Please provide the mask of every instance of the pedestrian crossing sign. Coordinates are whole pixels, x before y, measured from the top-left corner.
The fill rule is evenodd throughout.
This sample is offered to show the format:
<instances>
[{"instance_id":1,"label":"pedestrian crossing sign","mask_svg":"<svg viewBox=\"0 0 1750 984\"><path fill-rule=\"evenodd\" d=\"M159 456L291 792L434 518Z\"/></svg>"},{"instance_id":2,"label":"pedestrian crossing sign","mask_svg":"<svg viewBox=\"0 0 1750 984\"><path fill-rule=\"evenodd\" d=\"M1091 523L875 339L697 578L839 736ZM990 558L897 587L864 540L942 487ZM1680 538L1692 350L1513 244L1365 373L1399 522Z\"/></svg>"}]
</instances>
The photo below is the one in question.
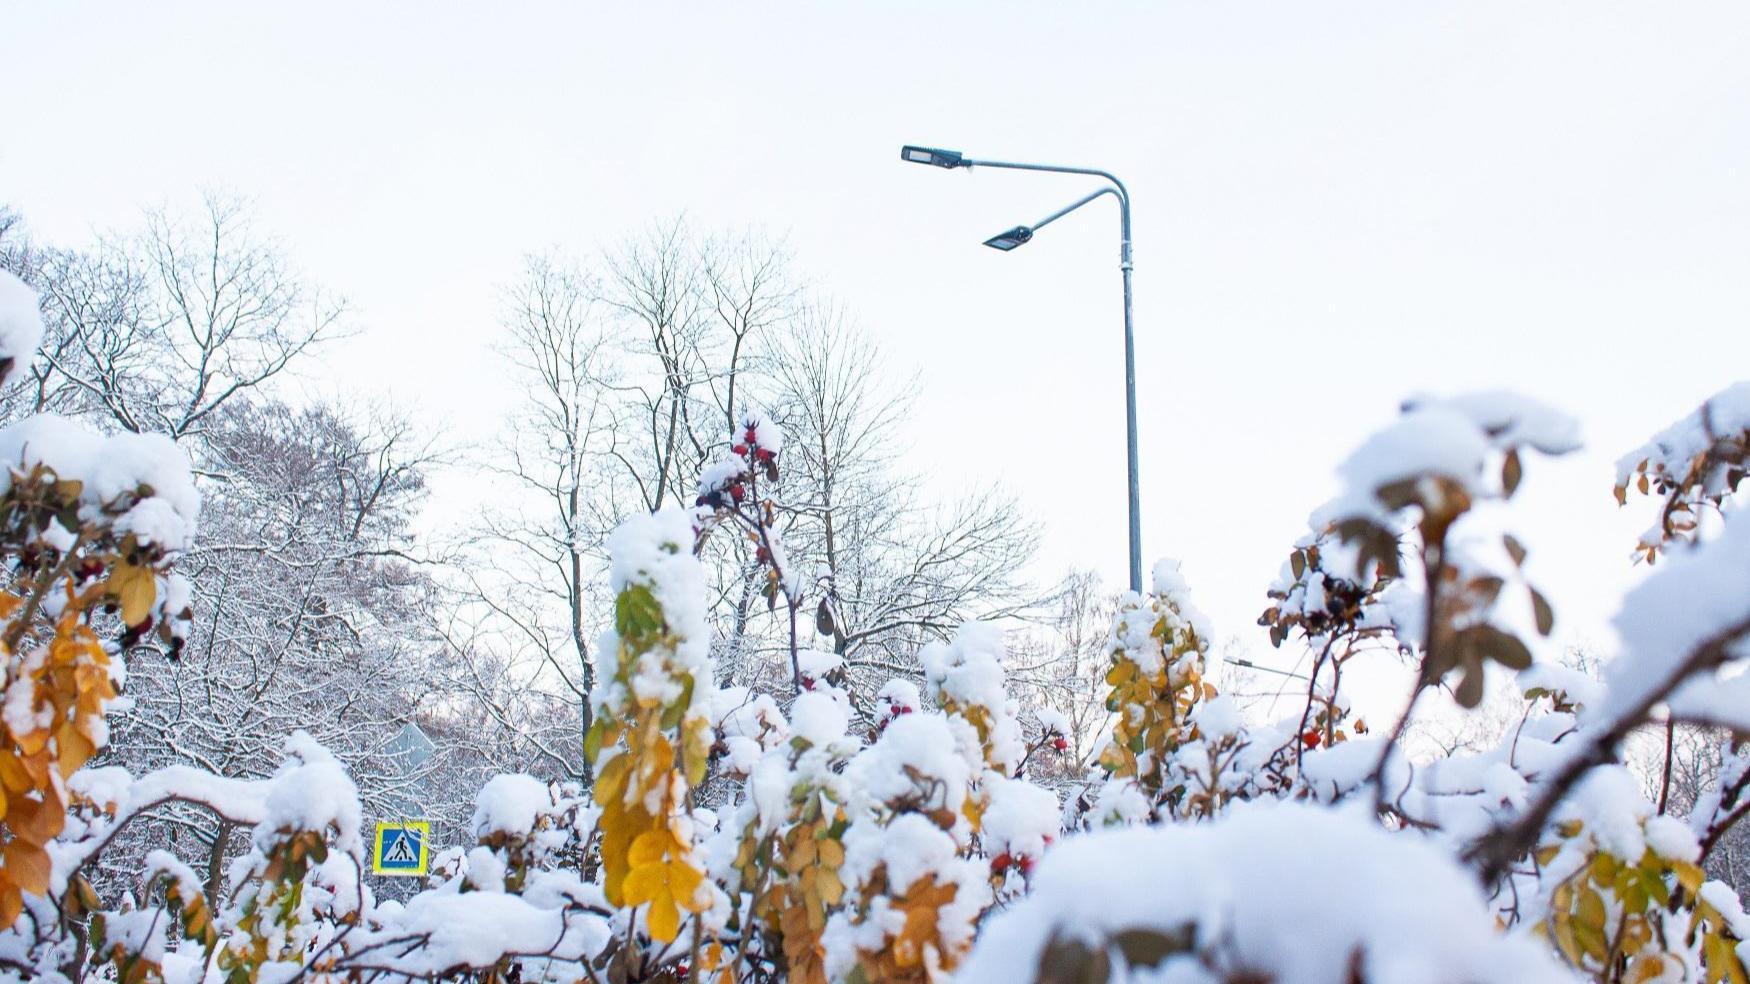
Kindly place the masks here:
<instances>
[{"instance_id":1,"label":"pedestrian crossing sign","mask_svg":"<svg viewBox=\"0 0 1750 984\"><path fill-rule=\"evenodd\" d=\"M403 820L399 821L379 821L376 825L372 869L374 874L389 876L424 876L428 873L430 823L423 820Z\"/></svg>"}]
</instances>

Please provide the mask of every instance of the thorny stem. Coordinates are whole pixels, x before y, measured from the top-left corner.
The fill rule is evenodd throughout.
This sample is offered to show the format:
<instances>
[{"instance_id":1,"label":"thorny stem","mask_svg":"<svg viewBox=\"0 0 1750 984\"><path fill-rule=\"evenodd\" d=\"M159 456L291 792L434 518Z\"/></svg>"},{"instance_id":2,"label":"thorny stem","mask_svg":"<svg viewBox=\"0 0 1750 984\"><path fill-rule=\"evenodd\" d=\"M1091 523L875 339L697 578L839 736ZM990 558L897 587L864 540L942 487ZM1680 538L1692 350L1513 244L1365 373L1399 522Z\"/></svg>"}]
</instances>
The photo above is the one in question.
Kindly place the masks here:
<instances>
[{"instance_id":1,"label":"thorny stem","mask_svg":"<svg viewBox=\"0 0 1750 984\"><path fill-rule=\"evenodd\" d=\"M787 583L789 579L778 559L762 507L771 503L760 498L757 471L750 466L747 476L749 506L754 513L751 517L738 505L729 506L730 514L753 531L777 579L777 587L785 596L789 620L789 653L792 672L792 697L801 694L801 686L797 632L797 614L801 599L790 590Z\"/></svg>"},{"instance_id":2,"label":"thorny stem","mask_svg":"<svg viewBox=\"0 0 1750 984\"><path fill-rule=\"evenodd\" d=\"M1444 666L1437 659L1436 641L1439 635L1436 621L1439 610L1439 589L1446 570L1444 537L1447 525L1429 528L1429 517L1425 516L1423 522L1423 547L1422 556L1425 579L1424 622L1423 627L1424 651L1416 689L1386 740L1377 763L1369 778L1375 790L1375 812L1383 812L1387 805L1384 784L1385 773L1396 745L1402 737L1423 692L1439 680L1428 680L1430 666Z\"/></svg>"},{"instance_id":3,"label":"thorny stem","mask_svg":"<svg viewBox=\"0 0 1750 984\"><path fill-rule=\"evenodd\" d=\"M1657 811L1660 816L1666 814L1670 791L1673 768L1675 717L1669 717L1666 723L1665 734L1665 749L1660 796Z\"/></svg>"},{"instance_id":4,"label":"thorny stem","mask_svg":"<svg viewBox=\"0 0 1750 984\"><path fill-rule=\"evenodd\" d=\"M1750 799L1741 799L1746 788L1750 783L1750 770L1745 770L1730 787L1720 790L1718 802L1714 809L1715 815L1701 839L1701 859L1707 857L1723 835L1745 815L1750 812ZM1723 817L1719 815L1720 806L1725 806L1727 811Z\"/></svg>"},{"instance_id":5,"label":"thorny stem","mask_svg":"<svg viewBox=\"0 0 1750 984\"><path fill-rule=\"evenodd\" d=\"M1618 744L1645 721L1650 710L1693 673L1724 661L1728 648L1750 631L1750 618L1746 618L1713 635L1680 661L1677 668L1660 686L1654 687L1574 755L1548 783L1539 799L1530 805L1511 823L1499 826L1473 843L1464 853L1463 859L1476 865L1485 887L1494 885L1506 875L1516 859L1532 848L1556 807L1590 769L1613 761Z\"/></svg>"},{"instance_id":6,"label":"thorny stem","mask_svg":"<svg viewBox=\"0 0 1750 984\"><path fill-rule=\"evenodd\" d=\"M74 542L64 553L62 560L47 577L39 580L25 604L19 616L7 630L4 641L9 651L16 652L24 633L28 628L48 591L68 575L80 548L90 540L88 534L82 529Z\"/></svg>"},{"instance_id":7,"label":"thorny stem","mask_svg":"<svg viewBox=\"0 0 1750 984\"><path fill-rule=\"evenodd\" d=\"M695 915L692 920L692 936L689 954L688 977L689 984L698 984L700 972L701 937L701 929L699 917Z\"/></svg>"},{"instance_id":8,"label":"thorny stem","mask_svg":"<svg viewBox=\"0 0 1750 984\"><path fill-rule=\"evenodd\" d=\"M1385 774L1393 752L1408 726L1420 697L1429 688L1427 684L1419 683L1385 742L1379 759L1368 779L1375 789L1375 811L1382 813L1387 809L1386 793L1384 788Z\"/></svg>"}]
</instances>

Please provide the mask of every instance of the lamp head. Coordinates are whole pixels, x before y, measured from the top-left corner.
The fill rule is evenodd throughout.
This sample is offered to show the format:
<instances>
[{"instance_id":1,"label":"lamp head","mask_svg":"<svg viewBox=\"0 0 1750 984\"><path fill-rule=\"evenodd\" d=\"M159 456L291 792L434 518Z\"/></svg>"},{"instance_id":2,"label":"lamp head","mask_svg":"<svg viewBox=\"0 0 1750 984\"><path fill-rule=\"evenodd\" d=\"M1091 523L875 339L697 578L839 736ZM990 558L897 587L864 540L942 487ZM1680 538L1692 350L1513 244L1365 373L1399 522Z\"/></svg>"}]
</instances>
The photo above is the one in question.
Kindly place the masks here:
<instances>
[{"instance_id":1,"label":"lamp head","mask_svg":"<svg viewBox=\"0 0 1750 984\"><path fill-rule=\"evenodd\" d=\"M961 152L908 145L902 148L902 160L915 163L928 164L950 169L965 166Z\"/></svg>"},{"instance_id":2,"label":"lamp head","mask_svg":"<svg viewBox=\"0 0 1750 984\"><path fill-rule=\"evenodd\" d=\"M1006 252L1014 249L1030 241L1033 236L1033 229L1027 226L1019 226L998 234L984 241L984 245Z\"/></svg>"}]
</instances>

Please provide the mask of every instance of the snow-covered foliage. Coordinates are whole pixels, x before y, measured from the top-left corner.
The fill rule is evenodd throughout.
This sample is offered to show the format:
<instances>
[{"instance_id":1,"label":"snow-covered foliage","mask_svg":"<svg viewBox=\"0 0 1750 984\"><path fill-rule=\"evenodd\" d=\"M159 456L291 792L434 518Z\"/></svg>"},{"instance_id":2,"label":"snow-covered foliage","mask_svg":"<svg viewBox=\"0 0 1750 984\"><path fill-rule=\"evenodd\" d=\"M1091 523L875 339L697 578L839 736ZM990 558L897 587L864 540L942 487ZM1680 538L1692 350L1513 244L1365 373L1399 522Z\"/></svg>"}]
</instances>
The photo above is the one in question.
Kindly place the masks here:
<instances>
[{"instance_id":1,"label":"snow-covered foliage","mask_svg":"<svg viewBox=\"0 0 1750 984\"><path fill-rule=\"evenodd\" d=\"M1708 787L1681 816L1665 792L1649 797L1623 758L1628 739L1693 723L1750 731L1741 707L1750 629L1750 529L1731 505L1742 479L1742 388L1733 388L1638 452L1619 478L1669 497L1648 557L1661 562L1625 599L1616 622L1625 647L1599 680L1532 658L1555 613L1522 573L1525 546L1478 521L1479 506L1508 513L1529 452L1571 452L1578 426L1540 403L1502 392L1417 401L1340 465L1341 492L1293 548L1261 621L1272 644L1308 648L1305 694L1278 720L1256 721L1210 677L1210 626L1177 563L1158 564L1149 593L1122 596L1103 645L1107 741L1067 808L1028 771L1094 730L1054 707L1028 708L1011 692L1014 663L998 627L970 624L910 654L919 676L861 688L844 655L843 593L791 560L777 487L784 437L771 417L742 412L722 463L703 467L693 506L639 510L605 539L612 628L595 639L581 783L506 770L483 782L425 885L393 890L366 875L367 797L351 769L309 733L294 732L248 777L183 763L145 770L100 760L128 706L118 699L129 649L154 630L173 652L202 594L176 573L200 541L202 503L182 444L134 434L113 437L49 415L0 428L0 549L9 575L0 599L0 746L0 975L17 980L348 981L425 979L762 982L1085 981L1261 982L1742 981L1750 922L1729 885L1707 878L1709 853L1750 809L1750 748L1733 739ZM746 550L748 584L783 616L790 686L719 685L705 549L714 535ZM1404 741L1419 698L1446 687L1471 708L1495 665L1518 671L1524 706L1500 741L1428 758ZM1415 698L1389 728L1367 727L1343 683L1356 661L1388 655L1415 665ZM142 852L124 885L97 876L105 853L171 806L220 830L189 857L174 840ZM29 364L35 298L0 280L0 359ZM805 647L798 613L817 590L815 631L834 651ZM1706 524L1671 520L1706 504L1722 515ZM208 425L205 417L167 425L180 438ZM226 864L229 831L243 840Z\"/></svg>"},{"instance_id":2,"label":"snow-covered foliage","mask_svg":"<svg viewBox=\"0 0 1750 984\"><path fill-rule=\"evenodd\" d=\"M671 943L679 934L681 910L697 914L711 905L696 844L700 832L688 809L688 791L704 781L711 742L709 706L712 678L703 612L703 574L692 550L697 533L691 515L679 510L667 510L628 521L613 535L611 577L618 590L615 629L597 644L599 685L594 697L596 716L584 748L598 769L593 794L601 809L603 887L609 903L635 908L648 902L648 931L657 942Z\"/></svg>"},{"instance_id":3,"label":"snow-covered foliage","mask_svg":"<svg viewBox=\"0 0 1750 984\"><path fill-rule=\"evenodd\" d=\"M1214 823L1103 831L1072 838L1046 857L1029 898L991 920L958 980L967 982L1144 980L1210 984L1263 980L1289 984L1342 984L1347 981L1425 982L1515 981L1524 984L1558 984L1572 980L1542 946L1529 939L1501 936L1475 879L1439 849L1412 836L1389 833L1362 812L1283 804L1249 805Z\"/></svg>"},{"instance_id":4,"label":"snow-covered foliage","mask_svg":"<svg viewBox=\"0 0 1750 984\"><path fill-rule=\"evenodd\" d=\"M1615 495L1624 504L1631 485L1643 494L1656 494L1666 498L1657 521L1636 544L1636 556L1651 563L1670 541L1692 539L1708 509L1721 510L1742 482L1750 465L1750 381L1742 381L1714 395L1701 406L1618 460Z\"/></svg>"},{"instance_id":5,"label":"snow-covered foliage","mask_svg":"<svg viewBox=\"0 0 1750 984\"><path fill-rule=\"evenodd\" d=\"M1001 775L1011 775L1021 766L1026 750L1018 717L1018 705L1007 696L1001 658L1004 652L1000 632L990 625L968 625L949 643L935 643L925 647L920 654L933 701L946 712L970 723L978 734L987 767Z\"/></svg>"}]
</instances>

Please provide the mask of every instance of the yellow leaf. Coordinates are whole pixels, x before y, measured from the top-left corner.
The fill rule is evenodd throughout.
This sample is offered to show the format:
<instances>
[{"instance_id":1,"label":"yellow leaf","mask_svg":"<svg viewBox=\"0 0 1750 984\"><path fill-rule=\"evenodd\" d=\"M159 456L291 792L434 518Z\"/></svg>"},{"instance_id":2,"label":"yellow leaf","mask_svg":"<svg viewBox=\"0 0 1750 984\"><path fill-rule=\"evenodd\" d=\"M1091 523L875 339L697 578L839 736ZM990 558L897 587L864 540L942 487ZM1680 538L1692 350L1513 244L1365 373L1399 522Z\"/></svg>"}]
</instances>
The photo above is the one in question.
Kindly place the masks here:
<instances>
[{"instance_id":1,"label":"yellow leaf","mask_svg":"<svg viewBox=\"0 0 1750 984\"><path fill-rule=\"evenodd\" d=\"M842 898L844 890L842 881L835 871L821 871L817 877L816 884L824 904L836 906Z\"/></svg>"},{"instance_id":2,"label":"yellow leaf","mask_svg":"<svg viewBox=\"0 0 1750 984\"><path fill-rule=\"evenodd\" d=\"M596 803L605 804L619 800L624 796L628 776L630 759L628 755L620 754L599 767L593 790L593 797Z\"/></svg>"},{"instance_id":3,"label":"yellow leaf","mask_svg":"<svg viewBox=\"0 0 1750 984\"><path fill-rule=\"evenodd\" d=\"M1638 957L1631 966L1626 980L1628 984L1644 984L1657 978L1664 972L1664 961L1662 956L1657 954L1649 954Z\"/></svg>"},{"instance_id":4,"label":"yellow leaf","mask_svg":"<svg viewBox=\"0 0 1750 984\"><path fill-rule=\"evenodd\" d=\"M622 891L624 905L633 906L653 901L668 891L666 872L660 863L633 868L624 880Z\"/></svg>"},{"instance_id":5,"label":"yellow leaf","mask_svg":"<svg viewBox=\"0 0 1750 984\"><path fill-rule=\"evenodd\" d=\"M1580 893L1576 919L1587 929L1594 930L1602 934L1607 916L1606 909L1602 896L1590 887L1586 887Z\"/></svg>"},{"instance_id":6,"label":"yellow leaf","mask_svg":"<svg viewBox=\"0 0 1750 984\"><path fill-rule=\"evenodd\" d=\"M708 903L700 900L698 890L703 880L703 874L683 861L676 861L667 865L667 879L670 892L679 905L693 912L699 912L708 907Z\"/></svg>"},{"instance_id":7,"label":"yellow leaf","mask_svg":"<svg viewBox=\"0 0 1750 984\"><path fill-rule=\"evenodd\" d=\"M63 778L69 777L82 766L96 751L95 745L73 723L61 726L57 735L58 767Z\"/></svg>"},{"instance_id":8,"label":"yellow leaf","mask_svg":"<svg viewBox=\"0 0 1750 984\"><path fill-rule=\"evenodd\" d=\"M123 621L130 626L138 625L150 616L151 608L156 597L156 578L151 569L122 562L117 564L108 580L108 591L118 600Z\"/></svg>"},{"instance_id":9,"label":"yellow leaf","mask_svg":"<svg viewBox=\"0 0 1750 984\"><path fill-rule=\"evenodd\" d=\"M818 856L818 849L813 837L808 835L806 831L797 831L791 838L786 859L786 867L793 872L797 872L815 863Z\"/></svg>"},{"instance_id":10,"label":"yellow leaf","mask_svg":"<svg viewBox=\"0 0 1750 984\"><path fill-rule=\"evenodd\" d=\"M836 869L842 866L844 859L844 848L841 842L835 839L828 837L817 842L817 849L821 864L829 868Z\"/></svg>"},{"instance_id":11,"label":"yellow leaf","mask_svg":"<svg viewBox=\"0 0 1750 984\"><path fill-rule=\"evenodd\" d=\"M632 842L628 855L628 862L634 869L659 863L670 853L679 853L680 845L667 829L656 829L643 832Z\"/></svg>"},{"instance_id":12,"label":"yellow leaf","mask_svg":"<svg viewBox=\"0 0 1750 984\"><path fill-rule=\"evenodd\" d=\"M679 912L673 896L664 889L651 903L647 919L650 934L653 939L663 943L673 942L679 931Z\"/></svg>"},{"instance_id":13,"label":"yellow leaf","mask_svg":"<svg viewBox=\"0 0 1750 984\"><path fill-rule=\"evenodd\" d=\"M1680 884L1693 895L1698 894L1702 883L1705 879L1705 874L1700 867L1692 863L1680 861L1672 861L1670 865Z\"/></svg>"}]
</instances>

